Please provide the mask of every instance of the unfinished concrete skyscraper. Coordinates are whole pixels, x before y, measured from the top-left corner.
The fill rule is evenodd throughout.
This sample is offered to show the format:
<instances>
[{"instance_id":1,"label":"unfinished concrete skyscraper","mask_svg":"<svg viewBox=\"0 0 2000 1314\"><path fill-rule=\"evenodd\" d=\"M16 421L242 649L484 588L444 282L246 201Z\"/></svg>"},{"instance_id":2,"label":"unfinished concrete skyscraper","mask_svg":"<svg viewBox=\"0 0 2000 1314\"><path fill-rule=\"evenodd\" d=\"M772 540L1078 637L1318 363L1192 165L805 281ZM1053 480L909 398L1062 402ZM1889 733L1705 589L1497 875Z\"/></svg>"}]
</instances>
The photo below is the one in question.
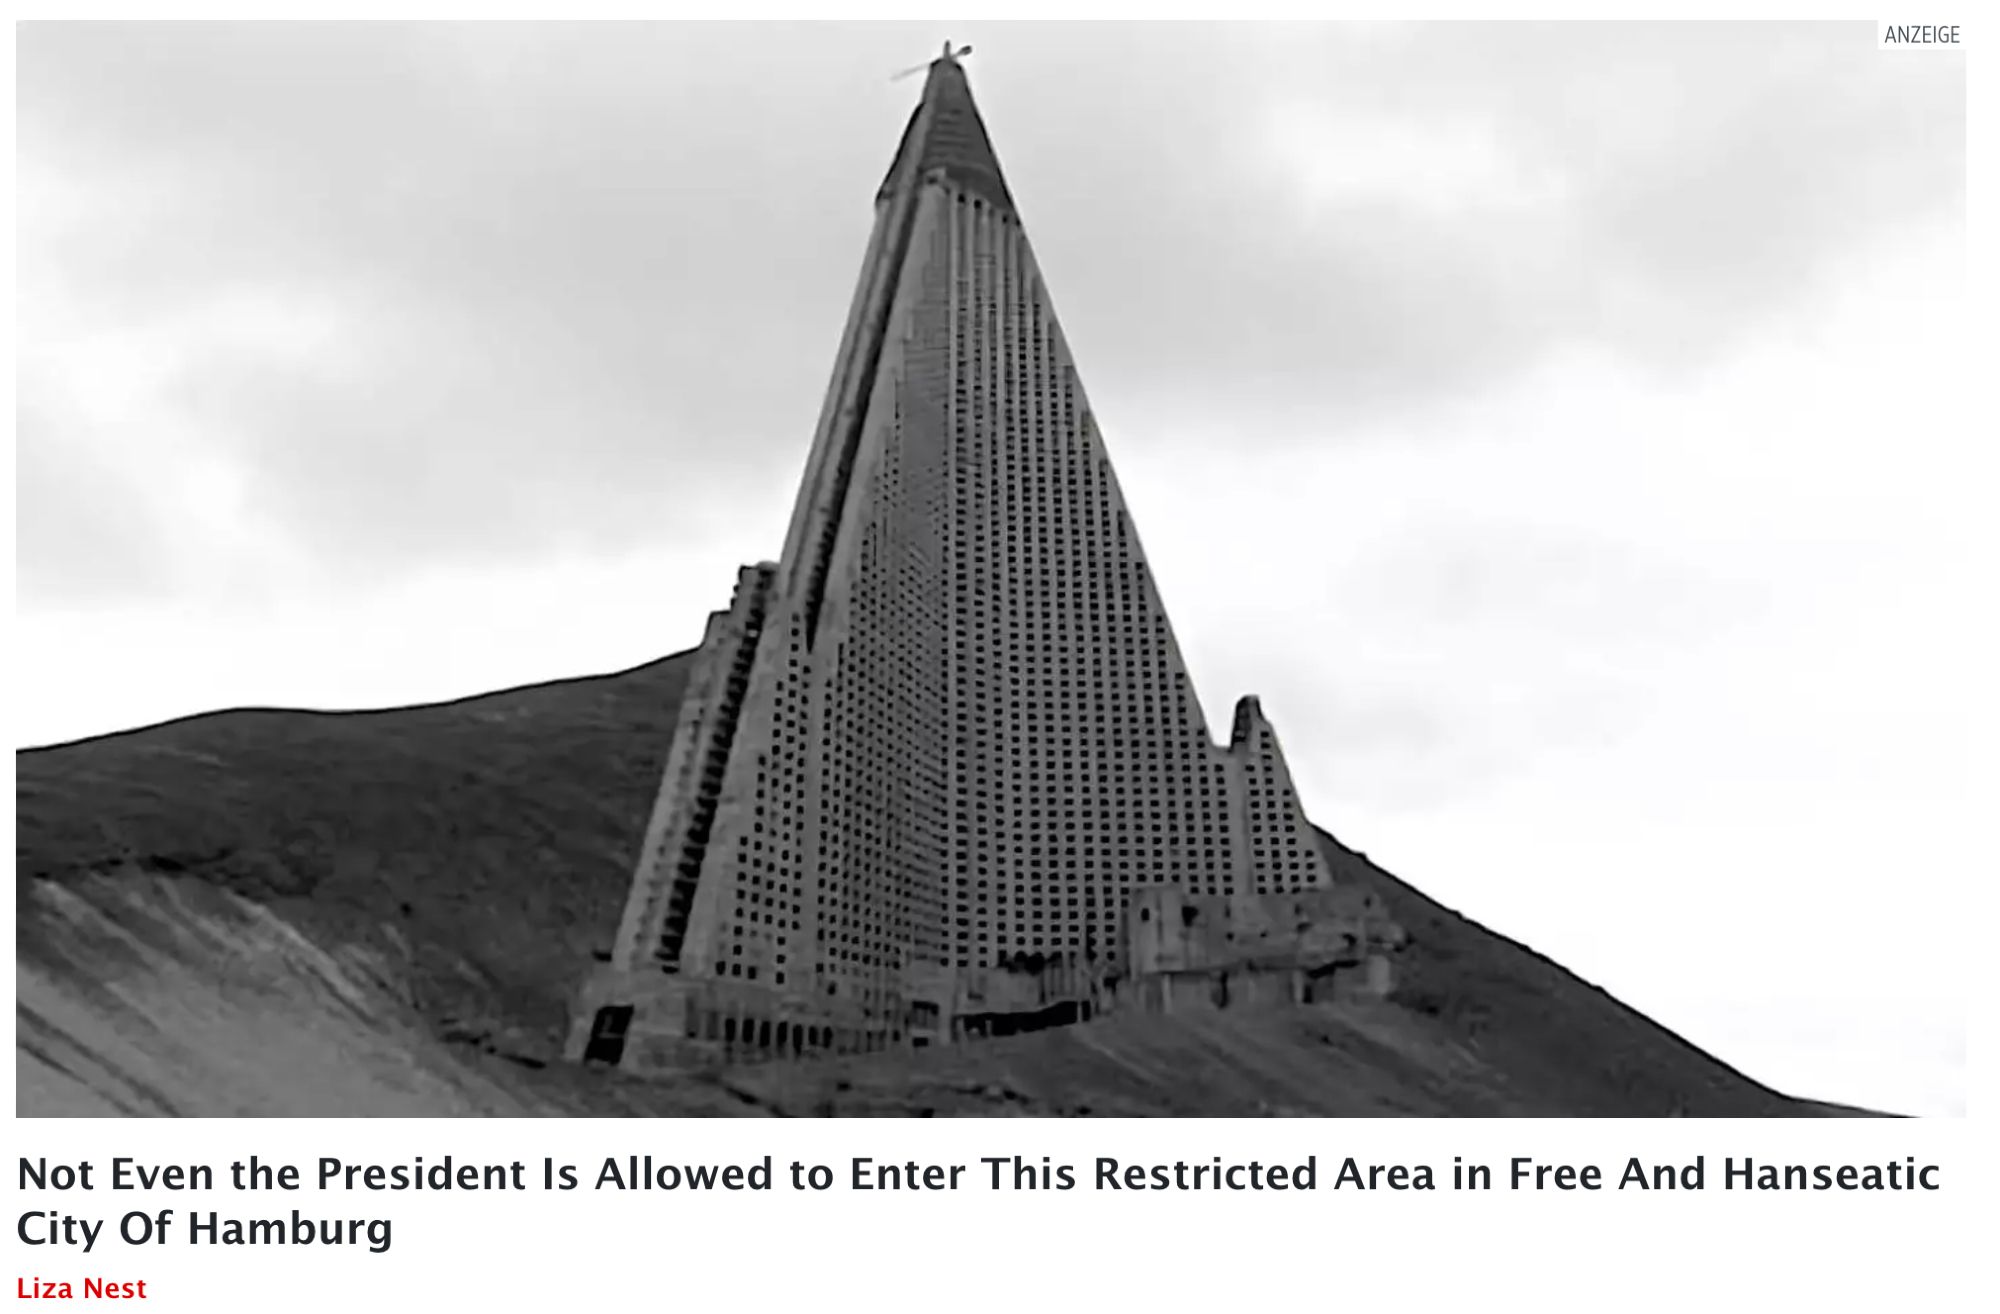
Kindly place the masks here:
<instances>
[{"instance_id":1,"label":"unfinished concrete skyscraper","mask_svg":"<svg viewBox=\"0 0 2000 1314\"><path fill-rule=\"evenodd\" d=\"M1212 742L1020 220L959 63L948 52L935 62L876 201L876 220L781 559L742 570L730 608L712 616L692 674L611 957L585 981L571 1025L570 1054L624 1063L710 1044L769 1054L878 1048L928 1036L940 991L1005 961L1116 977L1132 890L1166 883L1203 896L1306 890L1329 880L1272 730L1252 697L1238 703L1227 747Z\"/></svg>"}]
</instances>

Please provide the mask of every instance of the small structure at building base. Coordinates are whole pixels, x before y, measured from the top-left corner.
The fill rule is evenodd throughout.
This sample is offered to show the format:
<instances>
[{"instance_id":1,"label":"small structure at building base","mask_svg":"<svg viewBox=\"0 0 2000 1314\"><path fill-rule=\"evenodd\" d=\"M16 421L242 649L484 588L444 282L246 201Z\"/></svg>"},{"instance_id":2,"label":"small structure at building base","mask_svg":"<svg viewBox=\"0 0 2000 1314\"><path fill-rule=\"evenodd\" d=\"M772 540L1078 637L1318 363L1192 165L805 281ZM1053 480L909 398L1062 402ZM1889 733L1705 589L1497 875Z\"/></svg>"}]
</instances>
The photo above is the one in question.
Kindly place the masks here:
<instances>
[{"instance_id":1,"label":"small structure at building base","mask_svg":"<svg viewBox=\"0 0 2000 1314\"><path fill-rule=\"evenodd\" d=\"M1160 885L1136 890L1127 911L1129 978L1118 991L1118 1006L1156 1013L1263 1006L1297 1005L1386 997L1395 985L1391 956L1408 938L1375 895L1347 887L1321 887L1296 891L1222 895L1195 895L1176 886Z\"/></svg>"},{"instance_id":2,"label":"small structure at building base","mask_svg":"<svg viewBox=\"0 0 2000 1314\"><path fill-rule=\"evenodd\" d=\"M1295 1006L1386 997L1395 985L1391 956L1407 938L1374 895L1344 887L1229 895L1193 894L1177 886L1159 885L1136 889L1126 911L1124 971L1114 972L1092 954L1020 952L986 968L917 961L902 969L903 1027L885 1028L854 1008L841 1012L772 1009L769 995L732 981L602 966L585 986L567 1046L585 1060L644 1071L707 1063L736 1063L955 1044L1081 1023L1114 1012L1183 1013L1187 1011Z\"/></svg>"},{"instance_id":3,"label":"small structure at building base","mask_svg":"<svg viewBox=\"0 0 2000 1314\"><path fill-rule=\"evenodd\" d=\"M1023 953L1014 955L989 968L961 968L926 962L915 963L905 972L909 1040L915 1047L1024 1033L1088 1021L1106 1010L1110 983L1098 964L1086 955Z\"/></svg>"}]
</instances>

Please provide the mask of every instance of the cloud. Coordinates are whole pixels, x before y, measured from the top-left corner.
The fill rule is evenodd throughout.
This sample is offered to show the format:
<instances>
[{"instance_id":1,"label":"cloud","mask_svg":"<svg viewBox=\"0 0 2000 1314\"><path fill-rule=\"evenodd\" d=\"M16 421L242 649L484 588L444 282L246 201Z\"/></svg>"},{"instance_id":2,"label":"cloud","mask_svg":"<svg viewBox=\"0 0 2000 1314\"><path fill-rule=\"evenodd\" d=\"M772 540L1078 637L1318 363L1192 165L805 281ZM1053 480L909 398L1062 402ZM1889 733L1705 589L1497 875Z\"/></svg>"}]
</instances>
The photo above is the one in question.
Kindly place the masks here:
<instances>
[{"instance_id":1,"label":"cloud","mask_svg":"<svg viewBox=\"0 0 2000 1314\"><path fill-rule=\"evenodd\" d=\"M68 605L87 605L110 598L168 590L173 580L157 547L171 532L150 491L117 456L103 451L84 416L50 412L46 403L24 390L18 401L16 428L17 565L25 599L41 597ZM51 441L51 430L63 436Z\"/></svg>"},{"instance_id":2,"label":"cloud","mask_svg":"<svg viewBox=\"0 0 2000 1314\"><path fill-rule=\"evenodd\" d=\"M866 191L848 176L846 219L819 223L804 205L770 204L748 126L716 130L725 71L661 29L638 43L662 57L649 68L620 46L565 32L525 49L517 33L362 28L315 38L259 26L203 34L143 27L40 32L24 53L25 246L36 254L23 337L46 340L55 322L85 324L69 364L46 380L59 401L78 401L105 383L142 388L146 409L189 461L211 457L237 468L255 530L294 542L306 562L360 578L472 561L526 560L576 541L609 552L674 538L702 518L694 505L799 468L867 218ZM46 468L84 484L73 428L41 426ZM113 336L161 345L165 363L136 375ZM781 127L807 112L779 97L766 121ZM309 323L310 350L288 349Z\"/></svg>"},{"instance_id":3,"label":"cloud","mask_svg":"<svg viewBox=\"0 0 2000 1314\"><path fill-rule=\"evenodd\" d=\"M1624 363L1679 371L1714 361L1770 320L1807 311L1836 284L1854 247L1897 225L1954 209L1963 201L1963 72L1881 60L1867 25L1446 25L1396 28L1358 42L1346 28L1308 28L1276 43L1258 77L1217 95L1196 63L1185 64L1184 108L1156 85L1150 117L1207 131L1160 131L1118 170L1122 206L1065 205L1061 224L1035 230L1061 295L1086 307L1071 325L1100 400L1112 387L1149 416L1218 403L1203 376L1231 379L1246 421L1320 441L1365 418L1478 395L1579 344L1616 354ZM1067 199L1088 194L1094 162L1031 140L1061 172L1047 190Z\"/></svg>"},{"instance_id":4,"label":"cloud","mask_svg":"<svg viewBox=\"0 0 2000 1314\"><path fill-rule=\"evenodd\" d=\"M686 541L688 503L742 495L797 476L866 232L869 189L889 153L913 84L874 85L883 68L933 44L928 29L891 27L31 25L20 43L23 341L82 326L63 370L30 351L21 367L42 408L21 439L52 503L99 488L81 409L99 388L132 389L181 458L235 470L240 532L285 540L300 562L360 586L386 572ZM1875 55L1858 24L1809 27L1002 27L974 33L980 94L1097 397L1144 442L1151 418L1173 409L1224 410L1276 438L1335 434L1355 419L1475 396L1579 341L1669 366L1703 358L1811 293L1856 237L1957 199L1963 80ZM24 583L49 593L97 539L63 538L46 517L23 526ZM127 325L163 344L165 367L137 368L118 340ZM140 517L125 536L163 533Z\"/></svg>"}]
</instances>

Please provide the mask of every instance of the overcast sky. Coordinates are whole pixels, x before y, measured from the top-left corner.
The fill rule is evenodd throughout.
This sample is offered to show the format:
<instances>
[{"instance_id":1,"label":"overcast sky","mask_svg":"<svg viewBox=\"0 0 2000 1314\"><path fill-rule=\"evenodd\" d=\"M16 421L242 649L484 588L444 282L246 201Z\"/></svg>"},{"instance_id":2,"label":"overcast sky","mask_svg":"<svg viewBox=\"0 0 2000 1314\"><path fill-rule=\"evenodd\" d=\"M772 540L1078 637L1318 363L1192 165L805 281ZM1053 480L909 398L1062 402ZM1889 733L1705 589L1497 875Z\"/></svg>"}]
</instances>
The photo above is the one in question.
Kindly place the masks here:
<instances>
[{"instance_id":1,"label":"overcast sky","mask_svg":"<svg viewBox=\"0 0 2000 1314\"><path fill-rule=\"evenodd\" d=\"M693 644L742 563L777 555L871 220L871 198L921 84L887 79L950 36L973 42L972 79L1213 725L1242 691L1263 693L1313 817L1431 895L1556 958L1759 1078L1796 1093L1924 1113L1964 1110L1966 973L1959 914L1985 835L1973 828L1971 692L1985 662L1991 458L1974 450L1962 376L1965 68L1958 54L1882 55L1857 25L1264 27L36 26L18 34L17 544L17 744L45 743L235 704L373 707L628 666Z\"/></svg>"}]
</instances>

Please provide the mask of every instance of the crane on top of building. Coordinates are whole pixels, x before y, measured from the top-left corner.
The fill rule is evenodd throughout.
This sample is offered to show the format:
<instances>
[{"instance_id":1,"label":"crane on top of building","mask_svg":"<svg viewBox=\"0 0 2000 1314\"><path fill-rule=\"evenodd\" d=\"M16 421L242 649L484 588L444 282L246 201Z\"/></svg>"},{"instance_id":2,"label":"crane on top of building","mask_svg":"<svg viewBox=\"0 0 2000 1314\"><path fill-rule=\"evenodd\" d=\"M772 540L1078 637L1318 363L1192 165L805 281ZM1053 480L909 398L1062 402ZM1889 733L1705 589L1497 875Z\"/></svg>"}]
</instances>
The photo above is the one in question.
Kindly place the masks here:
<instances>
[{"instance_id":1,"label":"crane on top of building","mask_svg":"<svg viewBox=\"0 0 2000 1314\"><path fill-rule=\"evenodd\" d=\"M948 39L943 45L939 59L904 69L892 75L890 81L896 81L925 71L938 62L955 62L972 53L973 47L969 44L960 46L955 50Z\"/></svg>"}]
</instances>

